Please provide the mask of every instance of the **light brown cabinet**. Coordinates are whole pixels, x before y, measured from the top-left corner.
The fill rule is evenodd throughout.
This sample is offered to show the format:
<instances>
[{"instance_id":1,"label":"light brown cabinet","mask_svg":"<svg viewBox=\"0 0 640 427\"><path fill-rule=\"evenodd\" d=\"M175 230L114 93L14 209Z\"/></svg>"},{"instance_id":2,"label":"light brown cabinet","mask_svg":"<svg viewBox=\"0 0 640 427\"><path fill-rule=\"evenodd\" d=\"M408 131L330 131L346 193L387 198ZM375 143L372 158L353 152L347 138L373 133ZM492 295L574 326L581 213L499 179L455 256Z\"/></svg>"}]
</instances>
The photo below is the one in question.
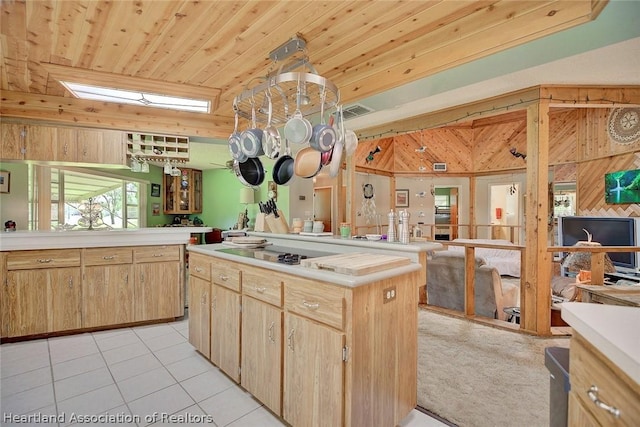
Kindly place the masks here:
<instances>
[{"instance_id":1,"label":"light brown cabinet","mask_svg":"<svg viewBox=\"0 0 640 427\"><path fill-rule=\"evenodd\" d=\"M241 294L241 274L234 263L208 257L211 263L211 271L210 323L209 327L210 333L210 360L236 382L240 382L240 368Z\"/></svg>"},{"instance_id":2,"label":"light brown cabinet","mask_svg":"<svg viewBox=\"0 0 640 427\"><path fill-rule=\"evenodd\" d=\"M211 343L210 338L211 308L211 269L210 258L196 253L189 253L189 270L190 274L189 281L189 342L202 354L210 360Z\"/></svg>"},{"instance_id":3,"label":"light brown cabinet","mask_svg":"<svg viewBox=\"0 0 640 427\"><path fill-rule=\"evenodd\" d=\"M2 252L0 259L3 280L0 303L0 332L2 338L9 338L88 328L101 328L117 324L183 317L183 262L184 250L182 245L165 246L150 246L76 249L30 250Z\"/></svg>"},{"instance_id":4,"label":"light brown cabinet","mask_svg":"<svg viewBox=\"0 0 640 427\"><path fill-rule=\"evenodd\" d=\"M90 248L83 251L84 266L82 286L83 326L87 328L110 325L129 323L134 321L134 301L135 303L132 248Z\"/></svg>"},{"instance_id":5,"label":"light brown cabinet","mask_svg":"<svg viewBox=\"0 0 640 427\"><path fill-rule=\"evenodd\" d=\"M124 141L124 133L119 131L68 127L58 127L39 125L26 125L15 123L2 123L2 151L0 151L1 159L6 160L26 160L48 162L60 162L126 166L126 145Z\"/></svg>"},{"instance_id":6,"label":"light brown cabinet","mask_svg":"<svg viewBox=\"0 0 640 427\"><path fill-rule=\"evenodd\" d=\"M622 371L597 349L579 334L574 332L570 346L571 389L569 395L568 426L637 426L640 421L640 385Z\"/></svg>"},{"instance_id":7,"label":"light brown cabinet","mask_svg":"<svg viewBox=\"0 0 640 427\"><path fill-rule=\"evenodd\" d=\"M181 277L183 273L181 260L184 254L180 246L173 245L171 246L152 246L136 247L134 251L135 273L135 289L136 301L134 317L134 321L144 321L152 319L162 319L182 316L184 307L182 287L183 281Z\"/></svg>"},{"instance_id":8,"label":"light brown cabinet","mask_svg":"<svg viewBox=\"0 0 640 427\"><path fill-rule=\"evenodd\" d=\"M81 328L81 285L80 250L43 250L13 252L6 254L5 282L2 291L2 337L14 337L77 329Z\"/></svg>"},{"instance_id":9,"label":"light brown cabinet","mask_svg":"<svg viewBox=\"0 0 640 427\"><path fill-rule=\"evenodd\" d=\"M24 150L24 139L26 136L26 127L25 125L10 123L1 123L0 126L1 134L0 155L0 159L5 160L22 160L24 157L23 148Z\"/></svg>"},{"instance_id":10,"label":"light brown cabinet","mask_svg":"<svg viewBox=\"0 0 640 427\"><path fill-rule=\"evenodd\" d=\"M396 425L415 407L417 399L417 312L419 272L404 274L353 288L318 281L192 252L200 264L200 255L208 257L211 264L212 295L211 300L211 361L258 399L289 424L299 426L383 426ZM395 296L388 301L383 297L392 292ZM195 316L193 322L201 322L202 316ZM199 287L197 279L191 291ZM201 338L192 337L192 344ZM192 271L190 281L195 278Z\"/></svg>"},{"instance_id":11,"label":"light brown cabinet","mask_svg":"<svg viewBox=\"0 0 640 427\"><path fill-rule=\"evenodd\" d=\"M282 378L283 338L282 334L283 322L283 283L284 277L280 274L261 268L246 266L242 266L242 303L241 364L242 371L241 380L242 386L262 402L273 412L278 415L282 415Z\"/></svg>"},{"instance_id":12,"label":"light brown cabinet","mask_svg":"<svg viewBox=\"0 0 640 427\"><path fill-rule=\"evenodd\" d=\"M164 175L164 184L163 198L164 214L187 214L202 213L202 200L203 196L202 189L202 171L195 169L181 168L179 176Z\"/></svg>"}]
</instances>

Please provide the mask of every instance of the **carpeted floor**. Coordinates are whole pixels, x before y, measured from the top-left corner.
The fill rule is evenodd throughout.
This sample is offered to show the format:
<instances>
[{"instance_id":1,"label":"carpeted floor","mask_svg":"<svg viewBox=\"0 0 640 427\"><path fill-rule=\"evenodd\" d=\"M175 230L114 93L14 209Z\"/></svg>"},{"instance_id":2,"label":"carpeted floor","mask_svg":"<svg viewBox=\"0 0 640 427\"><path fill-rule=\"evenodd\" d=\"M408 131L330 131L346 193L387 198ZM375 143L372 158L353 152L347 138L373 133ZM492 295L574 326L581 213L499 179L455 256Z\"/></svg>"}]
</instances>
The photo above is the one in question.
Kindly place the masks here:
<instances>
[{"instance_id":1,"label":"carpeted floor","mask_svg":"<svg viewBox=\"0 0 640 427\"><path fill-rule=\"evenodd\" d=\"M420 308L419 313L418 338L418 405L461 427L475 427L525 425L532 427L544 427L549 425L549 372L544 363L544 349L552 346L569 347L569 337L539 338L502 330L439 314Z\"/></svg>"}]
</instances>

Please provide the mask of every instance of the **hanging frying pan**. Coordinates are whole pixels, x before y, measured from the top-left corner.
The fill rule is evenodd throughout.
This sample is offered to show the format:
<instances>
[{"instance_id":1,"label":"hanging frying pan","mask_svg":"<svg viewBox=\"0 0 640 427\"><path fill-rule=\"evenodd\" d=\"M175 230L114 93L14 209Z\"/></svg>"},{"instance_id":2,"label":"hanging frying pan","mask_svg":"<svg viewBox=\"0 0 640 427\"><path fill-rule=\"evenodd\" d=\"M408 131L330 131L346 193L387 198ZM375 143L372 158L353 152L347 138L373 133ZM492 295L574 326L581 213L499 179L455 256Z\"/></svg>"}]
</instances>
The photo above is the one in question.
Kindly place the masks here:
<instances>
[{"instance_id":1,"label":"hanging frying pan","mask_svg":"<svg viewBox=\"0 0 640 427\"><path fill-rule=\"evenodd\" d=\"M285 153L277 159L272 172L272 177L274 182L278 185L287 185L294 176L294 165L295 159L291 156L291 152L288 140L285 139Z\"/></svg>"},{"instance_id":2,"label":"hanging frying pan","mask_svg":"<svg viewBox=\"0 0 640 427\"><path fill-rule=\"evenodd\" d=\"M252 121L251 128L244 131L240 134L240 143L242 151L250 158L259 156L264 154L262 144L263 130L257 128L256 122L255 105L252 98Z\"/></svg>"},{"instance_id":3,"label":"hanging frying pan","mask_svg":"<svg viewBox=\"0 0 640 427\"><path fill-rule=\"evenodd\" d=\"M310 147L305 147L296 154L294 165L294 174L303 178L312 178L319 172L322 166L321 159L321 153L318 151Z\"/></svg>"},{"instance_id":4,"label":"hanging frying pan","mask_svg":"<svg viewBox=\"0 0 640 427\"><path fill-rule=\"evenodd\" d=\"M233 168L236 175L242 184L248 187L252 187L253 188L261 185L265 177L265 172L261 161L256 157L252 157L243 162L239 162L234 159Z\"/></svg>"},{"instance_id":5,"label":"hanging frying pan","mask_svg":"<svg viewBox=\"0 0 640 427\"><path fill-rule=\"evenodd\" d=\"M332 150L331 160L329 166L329 173L330 177L336 177L340 171L343 153L343 143L340 139L340 141L336 142Z\"/></svg>"}]
</instances>

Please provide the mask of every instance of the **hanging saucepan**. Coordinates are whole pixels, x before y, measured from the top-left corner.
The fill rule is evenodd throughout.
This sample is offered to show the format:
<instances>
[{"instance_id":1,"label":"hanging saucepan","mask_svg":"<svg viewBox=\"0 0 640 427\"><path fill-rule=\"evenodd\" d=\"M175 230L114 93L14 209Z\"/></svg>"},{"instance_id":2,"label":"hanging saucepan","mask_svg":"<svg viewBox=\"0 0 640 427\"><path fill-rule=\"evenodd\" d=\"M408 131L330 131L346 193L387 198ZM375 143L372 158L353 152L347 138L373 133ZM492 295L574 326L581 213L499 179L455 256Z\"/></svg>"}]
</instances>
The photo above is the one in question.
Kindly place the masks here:
<instances>
[{"instance_id":1,"label":"hanging saucepan","mask_svg":"<svg viewBox=\"0 0 640 427\"><path fill-rule=\"evenodd\" d=\"M251 128L242 132L240 136L240 142L242 150L249 158L256 157L264 154L262 146L262 139L263 131L256 126L256 121L255 106L253 98L251 102L252 106L252 119Z\"/></svg>"},{"instance_id":2,"label":"hanging saucepan","mask_svg":"<svg viewBox=\"0 0 640 427\"><path fill-rule=\"evenodd\" d=\"M291 118L286 122L284 129L285 138L293 143L302 144L309 141L312 135L312 124L305 118L304 118L300 109L300 104L302 93L300 80L298 82L296 106L296 110Z\"/></svg>"},{"instance_id":3,"label":"hanging saucepan","mask_svg":"<svg viewBox=\"0 0 640 427\"><path fill-rule=\"evenodd\" d=\"M310 147L305 147L296 154L294 165L294 174L303 178L312 178L319 172L322 167L321 158L322 153Z\"/></svg>"},{"instance_id":4,"label":"hanging saucepan","mask_svg":"<svg viewBox=\"0 0 640 427\"><path fill-rule=\"evenodd\" d=\"M246 154L242 151L240 143L240 134L237 129L238 127L238 114L236 111L235 116L235 124L233 133L229 136L228 143L229 150L233 159L241 162L246 160L247 158Z\"/></svg>"},{"instance_id":5,"label":"hanging saucepan","mask_svg":"<svg viewBox=\"0 0 640 427\"><path fill-rule=\"evenodd\" d=\"M274 165L272 173L272 177L274 182L278 185L287 185L294 176L294 165L295 159L291 156L291 152L288 140L285 139L285 153L279 157Z\"/></svg>"},{"instance_id":6,"label":"hanging saucepan","mask_svg":"<svg viewBox=\"0 0 640 427\"><path fill-rule=\"evenodd\" d=\"M272 101L270 93L270 89L268 89L265 95L268 101L268 112L267 125L262 134L262 149L266 156L271 159L275 159L279 156L281 148L281 140L279 131L276 127L272 125Z\"/></svg>"},{"instance_id":7,"label":"hanging saucepan","mask_svg":"<svg viewBox=\"0 0 640 427\"><path fill-rule=\"evenodd\" d=\"M324 117L325 90L323 89L320 96L320 124L313 126L312 136L310 140L310 146L315 149L321 152L326 152L332 149L336 141L336 133L332 126L325 124Z\"/></svg>"},{"instance_id":8,"label":"hanging saucepan","mask_svg":"<svg viewBox=\"0 0 640 427\"><path fill-rule=\"evenodd\" d=\"M256 157L252 157L243 162L234 161L233 165L233 169L237 177L243 185L254 188L261 185L265 177L265 172L261 161Z\"/></svg>"}]
</instances>

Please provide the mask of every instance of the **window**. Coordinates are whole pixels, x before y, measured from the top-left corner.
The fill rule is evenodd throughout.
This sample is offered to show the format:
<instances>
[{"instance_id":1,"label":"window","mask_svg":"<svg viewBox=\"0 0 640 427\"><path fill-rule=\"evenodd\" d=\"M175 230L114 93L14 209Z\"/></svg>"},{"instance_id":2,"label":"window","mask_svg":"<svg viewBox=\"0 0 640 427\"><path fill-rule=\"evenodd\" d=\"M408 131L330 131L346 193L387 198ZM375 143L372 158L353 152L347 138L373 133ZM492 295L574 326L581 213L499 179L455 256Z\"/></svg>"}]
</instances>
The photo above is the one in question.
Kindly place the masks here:
<instances>
[{"instance_id":1,"label":"window","mask_svg":"<svg viewBox=\"0 0 640 427\"><path fill-rule=\"evenodd\" d=\"M137 228L144 227L147 219L139 214L146 211L146 187L145 182L92 171L36 166L32 166L35 170L31 174L33 194L30 205L31 217L30 229L72 230Z\"/></svg>"},{"instance_id":2,"label":"window","mask_svg":"<svg viewBox=\"0 0 640 427\"><path fill-rule=\"evenodd\" d=\"M173 96L146 92L96 86L76 83L65 81L60 82L75 96L82 99L95 100L144 106L184 111L203 113L210 113L211 102L207 100Z\"/></svg>"}]
</instances>

